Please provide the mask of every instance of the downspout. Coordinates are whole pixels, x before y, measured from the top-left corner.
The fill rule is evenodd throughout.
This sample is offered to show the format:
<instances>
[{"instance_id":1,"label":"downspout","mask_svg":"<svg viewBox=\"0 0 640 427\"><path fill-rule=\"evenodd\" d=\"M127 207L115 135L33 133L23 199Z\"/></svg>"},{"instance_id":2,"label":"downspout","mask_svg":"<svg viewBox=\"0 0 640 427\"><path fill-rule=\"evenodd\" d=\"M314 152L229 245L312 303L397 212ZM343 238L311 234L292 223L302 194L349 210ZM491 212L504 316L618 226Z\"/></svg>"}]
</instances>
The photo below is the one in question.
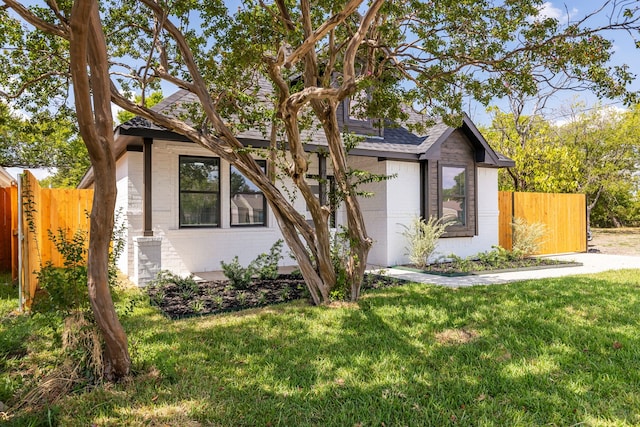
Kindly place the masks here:
<instances>
[{"instance_id":1,"label":"downspout","mask_svg":"<svg viewBox=\"0 0 640 427\"><path fill-rule=\"evenodd\" d=\"M17 208L18 216L18 286L19 296L18 294L19 302L19 313L23 313L23 281L24 283L23 274L23 256L22 252L24 236L23 229L23 222L22 215L23 217L22 202L22 182L23 174L19 174L17 182L18 186Z\"/></svg>"}]
</instances>

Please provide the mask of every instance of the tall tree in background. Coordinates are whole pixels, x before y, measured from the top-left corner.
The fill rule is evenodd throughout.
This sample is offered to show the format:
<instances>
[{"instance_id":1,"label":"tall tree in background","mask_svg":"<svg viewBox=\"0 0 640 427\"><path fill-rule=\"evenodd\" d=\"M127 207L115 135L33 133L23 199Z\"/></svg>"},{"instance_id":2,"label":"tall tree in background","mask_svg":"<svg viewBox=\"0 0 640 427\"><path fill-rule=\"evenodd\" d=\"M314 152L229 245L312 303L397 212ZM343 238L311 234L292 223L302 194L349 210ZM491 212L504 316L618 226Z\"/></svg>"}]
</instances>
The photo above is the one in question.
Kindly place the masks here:
<instances>
[{"instance_id":1,"label":"tall tree in background","mask_svg":"<svg viewBox=\"0 0 640 427\"><path fill-rule=\"evenodd\" d=\"M640 131L640 111L637 105L626 112L599 106L583 112L584 106L576 105L564 116L562 122L553 123L545 119L542 112L534 108L534 115L526 115L512 102L512 112L506 113L495 109L491 126L483 130L484 135L493 147L515 160L516 166L507 170L500 170L500 190L539 192L584 193L587 197L587 218L589 222L592 210L605 199L607 204L601 208L614 224L621 224L620 215L613 214L618 204L617 199L628 204L638 190L638 177L635 173L640 162L640 140L637 136ZM630 205L625 220L634 221L634 211Z\"/></svg>"},{"instance_id":2,"label":"tall tree in background","mask_svg":"<svg viewBox=\"0 0 640 427\"><path fill-rule=\"evenodd\" d=\"M565 146L571 153L571 165L577 192L587 194L587 223L590 224L592 211L601 200L609 199L624 188L636 191L640 189L637 185L639 178L636 173L640 160L640 110L637 105L628 111L619 111L600 107L579 113L572 111L569 122L558 127L558 135L559 143Z\"/></svg>"},{"instance_id":3,"label":"tall tree in background","mask_svg":"<svg viewBox=\"0 0 640 427\"><path fill-rule=\"evenodd\" d=\"M347 147L336 115L340 105L354 95L359 100L356 115L401 122L409 120L406 108L417 107L432 117L443 117L449 124L458 125L463 100L468 95L486 104L494 96L503 96L516 89L532 96L539 85L553 85L563 81L577 81L607 97L627 96L626 87L632 77L624 67L607 67L613 44L601 35L607 30L637 31L639 22L634 1L606 0L597 12L616 18L597 28L587 26L591 16L565 24L540 15L541 0L506 2L449 0L433 2L416 1L352 0L340 3L328 0L291 2L245 0L236 13L229 13L223 1L101 1L101 18L110 35L104 46L91 46L97 52L107 52L110 69L92 69L91 83L110 84L111 98L118 106L186 137L231 163L263 192L296 259L315 303L325 303L338 282L331 255L328 221L331 209L315 196L306 178L310 159L304 149L307 132L321 132L328 143L327 153L346 213L349 255L343 260L351 299L358 299L371 241L367 234L358 200L357 185L374 178L351 170L347 163ZM69 42L73 48L75 16L67 3L48 2L46 7L24 7L15 0L0 0L23 20L37 26L37 30L15 24L6 10L0 11L0 27L9 34L0 41L13 47L4 51L0 71L9 83L8 89L24 105L42 105L42 93L66 96ZM272 159L280 158L278 175L290 178L305 202L315 225L311 227L238 138L238 133L249 128L260 129L272 142ZM157 86L160 80L187 89L197 98L188 118L166 115L130 101L122 92L134 89L144 93ZM81 113L79 101L88 98L86 86L74 88L77 112ZM103 102L95 104L95 118L103 120L105 106ZM98 33L99 18L88 20L89 34ZM29 55L34 45L49 55ZM408 123L417 131L430 121ZM19 92L25 82L34 86L31 92ZM269 94L259 91L265 81L270 83ZM99 121L101 133L106 122Z\"/></svg>"}]
</instances>

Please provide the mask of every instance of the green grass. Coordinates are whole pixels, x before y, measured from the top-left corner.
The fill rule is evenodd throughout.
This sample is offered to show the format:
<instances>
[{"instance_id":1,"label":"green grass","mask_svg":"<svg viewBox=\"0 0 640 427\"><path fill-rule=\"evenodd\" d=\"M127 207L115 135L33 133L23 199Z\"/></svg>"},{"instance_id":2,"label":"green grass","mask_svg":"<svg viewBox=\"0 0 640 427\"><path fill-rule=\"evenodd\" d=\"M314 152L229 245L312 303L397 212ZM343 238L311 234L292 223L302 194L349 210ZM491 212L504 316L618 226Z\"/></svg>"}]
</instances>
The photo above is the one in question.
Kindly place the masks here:
<instances>
[{"instance_id":1,"label":"green grass","mask_svg":"<svg viewBox=\"0 0 640 427\"><path fill-rule=\"evenodd\" d=\"M136 376L127 381L68 396L52 409L59 425L182 425L296 426L497 425L640 425L640 317L640 270L629 270L595 275L542 280L455 290L418 284L367 292L358 304L344 304L334 307L310 307L300 302L221 316L170 321L143 303L124 322L129 335ZM24 425L33 421L35 414L7 419L9 425ZM3 328L0 337L11 332Z\"/></svg>"}]
</instances>

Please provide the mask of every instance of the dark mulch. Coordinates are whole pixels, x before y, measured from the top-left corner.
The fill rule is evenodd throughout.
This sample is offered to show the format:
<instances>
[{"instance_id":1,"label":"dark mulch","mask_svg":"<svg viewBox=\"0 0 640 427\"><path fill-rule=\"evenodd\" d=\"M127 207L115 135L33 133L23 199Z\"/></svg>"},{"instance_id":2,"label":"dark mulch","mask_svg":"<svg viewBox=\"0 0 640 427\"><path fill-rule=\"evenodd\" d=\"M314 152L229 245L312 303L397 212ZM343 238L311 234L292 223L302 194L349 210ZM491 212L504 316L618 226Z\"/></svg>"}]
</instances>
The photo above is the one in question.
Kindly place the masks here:
<instances>
[{"instance_id":1,"label":"dark mulch","mask_svg":"<svg viewBox=\"0 0 640 427\"><path fill-rule=\"evenodd\" d=\"M237 289L232 287L227 280L199 282L192 286L185 284L168 283L147 287L147 292L153 305L157 306L165 315L172 319L215 314L271 305L301 299L307 299L311 301L304 280L298 276L290 275L280 275L277 279L269 280L255 280L247 289ZM382 276L367 274L361 290L380 288L398 285L405 282L398 279Z\"/></svg>"}]
</instances>

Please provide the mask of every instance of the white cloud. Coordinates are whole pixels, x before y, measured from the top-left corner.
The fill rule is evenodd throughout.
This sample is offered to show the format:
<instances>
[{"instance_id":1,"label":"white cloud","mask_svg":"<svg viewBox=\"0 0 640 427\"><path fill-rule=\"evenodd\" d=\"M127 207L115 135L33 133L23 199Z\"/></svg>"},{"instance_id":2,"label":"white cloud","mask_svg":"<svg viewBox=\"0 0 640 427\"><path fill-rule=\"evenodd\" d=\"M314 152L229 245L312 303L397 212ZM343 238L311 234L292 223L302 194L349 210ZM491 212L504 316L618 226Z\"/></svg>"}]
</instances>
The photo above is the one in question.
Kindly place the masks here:
<instances>
[{"instance_id":1,"label":"white cloud","mask_svg":"<svg viewBox=\"0 0 640 427\"><path fill-rule=\"evenodd\" d=\"M539 18L550 18L559 19L563 16L563 12L561 9L554 7L551 2L546 2L541 5L540 10Z\"/></svg>"},{"instance_id":2,"label":"white cloud","mask_svg":"<svg viewBox=\"0 0 640 427\"><path fill-rule=\"evenodd\" d=\"M550 18L555 19L561 22L570 20L574 16L579 12L576 8L572 8L571 10L563 9L554 6L552 2L549 1L542 4L539 9L539 15L534 19L539 20Z\"/></svg>"}]
</instances>

